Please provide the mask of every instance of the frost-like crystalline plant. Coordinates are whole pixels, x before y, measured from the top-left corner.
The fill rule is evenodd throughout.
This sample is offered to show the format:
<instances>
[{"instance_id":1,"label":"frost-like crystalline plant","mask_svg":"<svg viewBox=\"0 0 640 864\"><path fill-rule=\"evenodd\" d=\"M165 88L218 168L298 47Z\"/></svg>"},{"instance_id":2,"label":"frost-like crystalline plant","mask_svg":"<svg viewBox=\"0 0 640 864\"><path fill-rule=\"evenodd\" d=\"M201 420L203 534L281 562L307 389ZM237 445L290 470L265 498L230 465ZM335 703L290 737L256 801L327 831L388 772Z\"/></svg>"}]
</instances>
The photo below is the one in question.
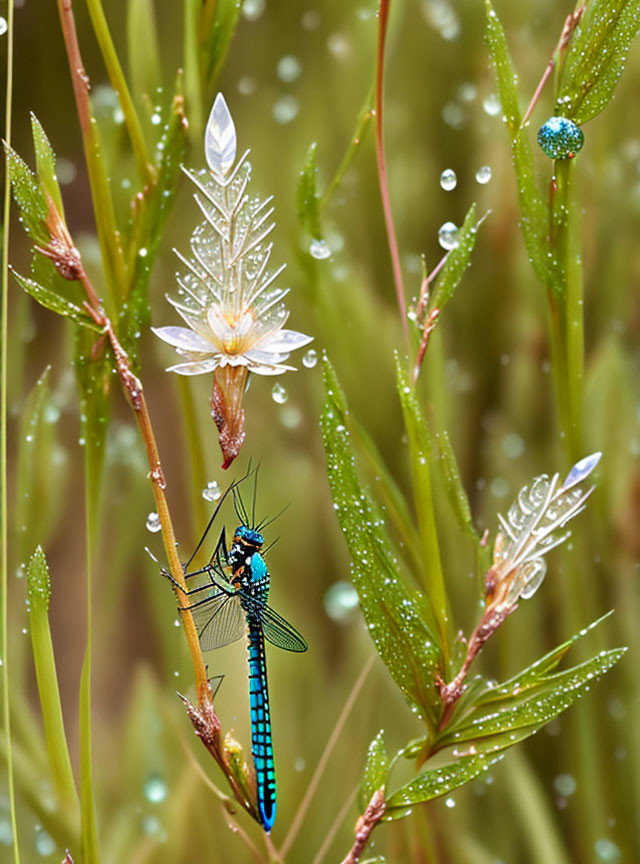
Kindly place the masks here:
<instances>
[{"instance_id":1,"label":"frost-like crystalline plant","mask_svg":"<svg viewBox=\"0 0 640 864\"><path fill-rule=\"evenodd\" d=\"M191 238L192 256L187 258L175 250L183 266L177 273L179 288L176 296L167 298L189 327L154 327L155 334L175 348L186 361L169 368L183 376L214 372L211 412L217 427L226 469L238 454L244 438L242 399L249 372L264 375L277 375L294 368L285 364L290 352L309 343L312 338L293 330L283 329L289 314L283 301L289 289L272 287L285 265L273 271L268 267L273 244L266 241L273 228L271 198L251 197L247 192L251 171L247 150L236 163L236 135L233 121L223 96L219 93L214 101L205 133L205 154L209 169L196 172L183 169L199 190L194 196L206 219L195 228Z\"/></svg>"}]
</instances>

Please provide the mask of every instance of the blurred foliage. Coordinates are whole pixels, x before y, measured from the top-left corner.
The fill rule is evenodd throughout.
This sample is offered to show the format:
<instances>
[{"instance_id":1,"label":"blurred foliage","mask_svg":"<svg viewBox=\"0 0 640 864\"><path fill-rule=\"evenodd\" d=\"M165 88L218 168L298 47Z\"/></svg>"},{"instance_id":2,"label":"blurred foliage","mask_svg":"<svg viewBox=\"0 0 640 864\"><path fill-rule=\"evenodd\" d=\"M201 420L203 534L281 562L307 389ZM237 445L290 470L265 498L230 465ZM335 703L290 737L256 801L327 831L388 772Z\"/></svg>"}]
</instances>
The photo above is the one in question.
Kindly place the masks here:
<instances>
[{"instance_id":1,"label":"blurred foliage","mask_svg":"<svg viewBox=\"0 0 640 864\"><path fill-rule=\"evenodd\" d=\"M392 202L408 296L419 298L423 254L431 267L439 260L438 227L448 220L464 226L463 240L432 287L430 303L449 301L430 342L416 390L397 389L393 353L402 343L375 167L370 105L377 23L375 3L267 4L260 0L171 4L134 0L104 6L117 64L105 61L109 50L96 2L74 5L101 155L87 171L55 4L17 6L13 148L29 160L36 139L36 175L13 154L11 177L46 218L45 189L68 225L84 264L142 369L184 559L203 529L202 502L189 494L222 477L205 381L188 382L195 422L186 424L176 381L162 371L168 356L147 332L149 301L153 323L169 323L164 293L173 289L173 246L183 246L198 215L180 180L179 165L202 166L201 131L216 88L225 91L242 148L251 146L256 187L276 192L276 244L289 260L291 325L314 335L331 358L345 393L335 383L324 411L348 482L335 503L353 556L360 611L347 589L348 556L335 520L317 423L324 395L319 366L285 377L286 398L272 401L266 381L255 381L246 397L248 454L262 460L258 506L265 516L292 502L275 527L281 539L269 554L273 602L308 638L311 651L301 659L268 652L280 806L273 842L282 845L329 737L374 641L391 674L378 662L359 691L286 861L340 860L353 841L353 824L401 750L420 757L423 732L439 723L431 695L450 608L467 633L479 619L479 585L489 561L478 538L531 475L571 465L562 418L555 417L543 283L562 297L562 285L548 255L550 162L529 144L531 129L520 130L521 113L551 56L571 4L499 2L488 26L482 3L429 0L392 4L386 67L386 144ZM476 661L487 692L475 691L492 723L513 696L523 738L556 711L538 703L555 688L569 701L586 689L582 674L598 674L618 657L604 648L625 643L631 652L579 705L489 770L481 753L461 755L459 777L475 780L452 796L451 764L418 770L406 758L395 761L389 816L437 793L448 795L375 832L375 853L389 862L625 862L640 859L640 710L637 694L640 487L638 246L640 134L631 104L640 76L636 45L637 3L605 0L590 5L566 58L556 94L580 122L590 118L573 180L573 199L582 214L581 272L584 283L584 399L579 399L582 453L603 450L600 486L574 530L573 549L550 555L550 574L533 601L522 604ZM262 833L215 787L222 779L194 737L174 689L189 695L191 671L171 592L143 547L161 557L159 542L144 527L153 503L141 447L104 354L88 327L73 339L70 325L30 301L12 282L9 340L10 505L15 514L10 552L10 651L14 759L22 861L61 860L65 849L79 850L75 808L59 806L68 787L65 746L78 776L77 686L85 641L83 447L92 447L101 508L94 507L93 768L102 862L250 861L241 836L262 850ZM211 674L226 673L215 706L239 742L249 741L245 656L238 644L209 655ZM45 547L52 591L49 610L26 610L24 568L38 543ZM555 671L573 633L612 606L618 610L601 624L574 669ZM46 307L69 286L41 256L27 288ZM390 635L364 626L390 621L401 606L423 636L420 642L403 638L404 618ZM20 274L27 271L31 241L15 226L11 259ZM474 737L480 720L462 702L449 730ZM559 107L545 90L530 122L536 128ZM9 827L4 766L0 774L0 849ZM58 718L42 735L37 692L45 678L48 716ZM413 487L422 457L429 464L429 489ZM437 182L444 168L457 172L457 186L446 192ZM450 669L460 664L462 646L447 635ZM439 599L439 612L430 612L417 588ZM38 551L30 567L32 579L48 566ZM67 372L75 353L80 398ZM205 453L195 477L190 447ZM37 220L30 225L37 243L48 242ZM491 167L490 183L475 181L482 165ZM398 596L386 610L387 578ZM361 800L339 813L361 785ZM63 295L87 321L76 296ZM418 716L407 711L393 678ZM424 421L433 440L419 440ZM476 236L477 216L490 211Z\"/></svg>"}]
</instances>

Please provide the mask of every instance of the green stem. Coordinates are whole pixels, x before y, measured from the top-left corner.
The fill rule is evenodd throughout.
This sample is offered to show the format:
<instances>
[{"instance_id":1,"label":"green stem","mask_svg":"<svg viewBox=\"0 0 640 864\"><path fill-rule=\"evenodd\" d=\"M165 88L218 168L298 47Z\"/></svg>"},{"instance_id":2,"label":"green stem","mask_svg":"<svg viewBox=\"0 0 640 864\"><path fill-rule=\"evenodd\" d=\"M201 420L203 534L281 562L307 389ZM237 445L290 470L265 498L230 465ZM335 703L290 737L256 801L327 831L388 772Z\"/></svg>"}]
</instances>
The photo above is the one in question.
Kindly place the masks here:
<instances>
[{"instance_id":1,"label":"green stem","mask_svg":"<svg viewBox=\"0 0 640 864\"><path fill-rule=\"evenodd\" d=\"M552 290L555 307L552 311L554 331L553 337L556 368L557 396L559 405L561 428L566 452L570 465L582 457L582 433L581 426L584 338L583 305L583 283L579 214L579 208L574 195L573 171L574 159L556 160L553 193L551 203L551 243L554 248L556 263L555 280Z\"/></svg>"},{"instance_id":2,"label":"green stem","mask_svg":"<svg viewBox=\"0 0 640 864\"><path fill-rule=\"evenodd\" d=\"M6 756L11 825L13 841L13 857L15 864L19 864L20 860L17 826L9 700L8 623L8 526L7 471L7 392L8 376L7 372L8 352L8 281L11 184L5 181L3 209L2 272L2 298L0 344L1 383L0 402L0 527L1 610L0 627L2 632L1 639L3 718L3 726L6 739ZM9 0L7 14L7 76L5 110L5 141L10 147L11 139L13 69L14 1Z\"/></svg>"},{"instance_id":3,"label":"green stem","mask_svg":"<svg viewBox=\"0 0 640 864\"><path fill-rule=\"evenodd\" d=\"M93 779L91 721L91 668L92 646L92 569L94 526L97 511L98 481L94 469L92 449L93 436L86 433L85 470L85 520L86 542L86 593L87 636L85 654L81 673L79 715L80 737L81 840L83 864L99 864L98 834Z\"/></svg>"},{"instance_id":4,"label":"green stem","mask_svg":"<svg viewBox=\"0 0 640 864\"><path fill-rule=\"evenodd\" d=\"M116 222L114 207L97 125L93 115L89 95L89 80L84 68L78 42L71 0L57 0L82 135L97 231L104 265L105 278L112 302L118 309L126 288L126 270L120 235Z\"/></svg>"},{"instance_id":5,"label":"green stem","mask_svg":"<svg viewBox=\"0 0 640 864\"><path fill-rule=\"evenodd\" d=\"M102 5L101 0L86 0L96 37L113 87L118 95L124 118L135 156L143 185L153 185L156 181L156 173L149 156L141 124L128 87L109 29Z\"/></svg>"},{"instance_id":6,"label":"green stem","mask_svg":"<svg viewBox=\"0 0 640 864\"><path fill-rule=\"evenodd\" d=\"M199 61L198 41L201 4L200 0L184 0L184 19L183 23L184 41L184 76L188 115L192 140L200 140L203 126L202 109L202 96Z\"/></svg>"}]
</instances>

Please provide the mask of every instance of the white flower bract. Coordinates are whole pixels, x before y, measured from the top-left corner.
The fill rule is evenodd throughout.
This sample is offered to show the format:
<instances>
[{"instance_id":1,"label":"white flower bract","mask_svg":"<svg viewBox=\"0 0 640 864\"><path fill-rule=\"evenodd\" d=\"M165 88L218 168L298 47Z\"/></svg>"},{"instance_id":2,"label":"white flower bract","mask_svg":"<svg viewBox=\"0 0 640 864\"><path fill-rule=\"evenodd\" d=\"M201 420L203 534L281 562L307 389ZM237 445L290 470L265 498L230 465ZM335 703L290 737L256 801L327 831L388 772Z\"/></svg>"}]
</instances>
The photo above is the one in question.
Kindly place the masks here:
<instances>
[{"instance_id":1,"label":"white flower bract","mask_svg":"<svg viewBox=\"0 0 640 864\"><path fill-rule=\"evenodd\" d=\"M251 171L246 151L235 164L236 138L234 123L222 94L217 94L205 134L205 153L210 170L195 172L183 169L198 189L194 196L205 218L191 235L191 257L186 257L175 250L182 264L176 275L179 286L176 296L166 296L187 325L152 328L156 335L171 346L187 361L168 369L183 375L205 374L226 366L246 366L249 371L262 375L277 375L294 368L285 364L291 352L308 344L312 339L303 333L283 328L289 314L283 301L289 290L272 286L284 267L269 269L269 262L273 246L267 239L273 228L271 199L252 198L247 192Z\"/></svg>"}]
</instances>

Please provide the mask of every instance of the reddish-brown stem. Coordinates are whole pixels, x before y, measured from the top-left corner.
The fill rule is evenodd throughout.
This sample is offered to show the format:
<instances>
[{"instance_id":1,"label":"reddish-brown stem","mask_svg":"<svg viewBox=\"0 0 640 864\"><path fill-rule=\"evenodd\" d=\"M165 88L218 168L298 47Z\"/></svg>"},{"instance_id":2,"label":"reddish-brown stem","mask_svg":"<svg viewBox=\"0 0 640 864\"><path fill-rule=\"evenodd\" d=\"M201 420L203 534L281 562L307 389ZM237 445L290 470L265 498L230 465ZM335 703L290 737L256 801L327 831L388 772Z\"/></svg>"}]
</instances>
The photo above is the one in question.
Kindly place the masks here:
<instances>
[{"instance_id":1,"label":"reddish-brown stem","mask_svg":"<svg viewBox=\"0 0 640 864\"><path fill-rule=\"evenodd\" d=\"M450 254L448 251L440 260L433 270L424 277L421 284L416 312L416 317L419 322L426 310L429 297L429 287L444 265Z\"/></svg>"},{"instance_id":2,"label":"reddish-brown stem","mask_svg":"<svg viewBox=\"0 0 640 864\"><path fill-rule=\"evenodd\" d=\"M374 793L364 813L359 819L356 825L354 843L347 856L343 859L342 864L357 864L369 840L371 833L382 817L385 811L384 792L384 786Z\"/></svg>"},{"instance_id":3,"label":"reddish-brown stem","mask_svg":"<svg viewBox=\"0 0 640 864\"><path fill-rule=\"evenodd\" d=\"M520 125L520 129L525 126L537 102L544 87L554 68L558 62L561 55L568 46L574 31L578 24L585 10L585 4L567 16L563 28L559 41L538 84Z\"/></svg>"},{"instance_id":4,"label":"reddish-brown stem","mask_svg":"<svg viewBox=\"0 0 640 864\"><path fill-rule=\"evenodd\" d=\"M376 70L376 92L375 96L376 112L376 156L380 189L386 228L392 263L395 285L404 334L408 347L409 343L409 333L401 267L391 208L383 136L383 102L384 60L387 28L390 0L381 0L379 10Z\"/></svg>"}]
</instances>

